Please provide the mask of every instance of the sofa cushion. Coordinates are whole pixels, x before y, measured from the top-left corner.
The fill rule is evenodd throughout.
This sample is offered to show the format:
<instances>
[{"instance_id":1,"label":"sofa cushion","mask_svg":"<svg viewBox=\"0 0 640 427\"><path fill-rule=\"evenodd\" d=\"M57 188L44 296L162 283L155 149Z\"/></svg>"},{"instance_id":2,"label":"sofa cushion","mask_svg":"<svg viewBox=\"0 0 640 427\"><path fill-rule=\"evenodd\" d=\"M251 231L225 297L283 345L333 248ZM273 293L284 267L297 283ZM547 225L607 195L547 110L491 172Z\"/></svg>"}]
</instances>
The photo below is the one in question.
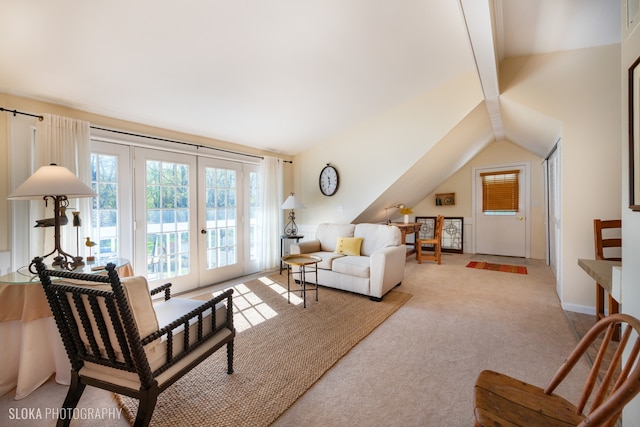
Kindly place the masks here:
<instances>
[{"instance_id":1,"label":"sofa cushion","mask_svg":"<svg viewBox=\"0 0 640 427\"><path fill-rule=\"evenodd\" d=\"M149 290L149 287L146 278L142 276L129 277L121 278L121 282L123 286L132 313L140 335L143 338L158 330L159 326Z\"/></svg>"},{"instance_id":2,"label":"sofa cushion","mask_svg":"<svg viewBox=\"0 0 640 427\"><path fill-rule=\"evenodd\" d=\"M399 227L379 224L364 223L360 224L356 224L354 232L354 237L364 237L361 248L361 255L365 256L369 256L376 251L384 247L397 246L402 244L401 237L401 233Z\"/></svg>"},{"instance_id":3,"label":"sofa cushion","mask_svg":"<svg viewBox=\"0 0 640 427\"><path fill-rule=\"evenodd\" d=\"M308 254L310 255L317 256L323 259L317 265L318 268L327 270L331 270L333 261L336 259L344 257L344 255L339 253L331 252L313 252Z\"/></svg>"},{"instance_id":4,"label":"sofa cushion","mask_svg":"<svg viewBox=\"0 0 640 427\"><path fill-rule=\"evenodd\" d=\"M338 224L324 223L318 225L315 238L320 241L321 251L335 252L336 247L336 241L338 237L354 237L355 224Z\"/></svg>"},{"instance_id":5,"label":"sofa cushion","mask_svg":"<svg viewBox=\"0 0 640 427\"><path fill-rule=\"evenodd\" d=\"M359 256L360 254L361 246L363 238L359 237L338 237L336 241L336 248L334 252L345 255Z\"/></svg>"},{"instance_id":6,"label":"sofa cushion","mask_svg":"<svg viewBox=\"0 0 640 427\"><path fill-rule=\"evenodd\" d=\"M332 268L333 272L342 273L351 276L366 278L370 278L370 258L365 256L347 256L334 260Z\"/></svg>"}]
</instances>

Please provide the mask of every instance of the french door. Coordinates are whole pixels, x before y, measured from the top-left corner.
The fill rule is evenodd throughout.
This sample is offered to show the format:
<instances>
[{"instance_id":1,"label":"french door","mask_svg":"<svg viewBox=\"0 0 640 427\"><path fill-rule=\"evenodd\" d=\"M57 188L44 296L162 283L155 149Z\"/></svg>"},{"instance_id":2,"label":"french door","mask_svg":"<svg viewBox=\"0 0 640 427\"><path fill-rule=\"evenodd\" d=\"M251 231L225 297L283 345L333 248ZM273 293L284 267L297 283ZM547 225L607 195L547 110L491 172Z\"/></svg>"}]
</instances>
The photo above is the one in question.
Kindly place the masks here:
<instances>
[{"instance_id":1,"label":"french door","mask_svg":"<svg viewBox=\"0 0 640 427\"><path fill-rule=\"evenodd\" d=\"M245 253L245 248L251 248L250 234L245 231L245 219L250 191L251 179L245 179L245 175L253 179L257 167L235 162L143 148L134 148L135 226L135 265L137 274L144 274L152 287L170 281L175 292L180 292L234 278L250 271L253 264L250 253ZM248 174L244 173L243 167L248 169Z\"/></svg>"},{"instance_id":2,"label":"french door","mask_svg":"<svg viewBox=\"0 0 640 427\"><path fill-rule=\"evenodd\" d=\"M201 265L201 282L206 283L214 283L243 274L243 248L242 205L243 195L240 186L242 179L242 164L207 158L200 158L198 169L199 196L200 204L198 211L199 234L198 249L199 264Z\"/></svg>"}]
</instances>

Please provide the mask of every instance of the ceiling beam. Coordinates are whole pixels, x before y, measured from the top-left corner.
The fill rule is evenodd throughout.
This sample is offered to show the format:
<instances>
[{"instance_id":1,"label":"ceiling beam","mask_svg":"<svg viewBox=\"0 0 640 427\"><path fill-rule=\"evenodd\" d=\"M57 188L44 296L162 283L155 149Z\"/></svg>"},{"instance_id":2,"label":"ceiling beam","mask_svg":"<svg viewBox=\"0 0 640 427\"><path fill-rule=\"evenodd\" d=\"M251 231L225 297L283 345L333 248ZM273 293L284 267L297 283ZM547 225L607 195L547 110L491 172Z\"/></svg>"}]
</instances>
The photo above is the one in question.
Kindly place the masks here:
<instances>
[{"instance_id":1,"label":"ceiling beam","mask_svg":"<svg viewBox=\"0 0 640 427\"><path fill-rule=\"evenodd\" d=\"M495 21L490 7L493 2L489 0L482 1L474 0L459 0L469 40L488 112L496 140L504 139L504 131L499 98L500 94L498 80L498 65L493 30Z\"/></svg>"}]
</instances>

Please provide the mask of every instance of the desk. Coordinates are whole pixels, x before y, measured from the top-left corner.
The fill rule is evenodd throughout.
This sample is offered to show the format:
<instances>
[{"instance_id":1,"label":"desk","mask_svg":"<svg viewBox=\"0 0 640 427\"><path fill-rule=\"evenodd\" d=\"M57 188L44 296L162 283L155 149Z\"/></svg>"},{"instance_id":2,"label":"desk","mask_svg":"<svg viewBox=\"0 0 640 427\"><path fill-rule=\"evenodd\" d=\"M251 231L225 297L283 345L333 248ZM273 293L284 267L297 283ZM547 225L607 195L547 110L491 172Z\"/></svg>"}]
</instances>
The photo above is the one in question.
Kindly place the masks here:
<instances>
[{"instance_id":1,"label":"desk","mask_svg":"<svg viewBox=\"0 0 640 427\"><path fill-rule=\"evenodd\" d=\"M415 238L413 243L407 243L406 240L407 235L413 234L417 235L421 229L422 223L392 223L389 225L394 225L400 229L402 237L402 244L409 246L412 246L412 249L408 250L406 255L409 256L416 253Z\"/></svg>"},{"instance_id":2,"label":"desk","mask_svg":"<svg viewBox=\"0 0 640 427\"><path fill-rule=\"evenodd\" d=\"M611 296L612 288L612 268L615 266L622 266L621 261L596 260L586 259L578 259L578 265L596 281L596 322L605 316L604 303L604 290ZM610 314L619 312L619 301L610 298L609 311ZM618 338L617 331L615 338Z\"/></svg>"},{"instance_id":3,"label":"desk","mask_svg":"<svg viewBox=\"0 0 640 427\"><path fill-rule=\"evenodd\" d=\"M0 395L6 394L16 387L15 400L22 399L43 384L55 372L57 383L68 385L70 381L70 365L41 284L37 276L30 274L27 269L26 274L13 272L0 277L0 340L3 344L0 352L2 363L0 371ZM116 263L120 275L124 277L134 275L128 260L120 259ZM83 267L82 272L90 274L102 274L104 270L92 271L91 267L104 264L93 263Z\"/></svg>"}]
</instances>

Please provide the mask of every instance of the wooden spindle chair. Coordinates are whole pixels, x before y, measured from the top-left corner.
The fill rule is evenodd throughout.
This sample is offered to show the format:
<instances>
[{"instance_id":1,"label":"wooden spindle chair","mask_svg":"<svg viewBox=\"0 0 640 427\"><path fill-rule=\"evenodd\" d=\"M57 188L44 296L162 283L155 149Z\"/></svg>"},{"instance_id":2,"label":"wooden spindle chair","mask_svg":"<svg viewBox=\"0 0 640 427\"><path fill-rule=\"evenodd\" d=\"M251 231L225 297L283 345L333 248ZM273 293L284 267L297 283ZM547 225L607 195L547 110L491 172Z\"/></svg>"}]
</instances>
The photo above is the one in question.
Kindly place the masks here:
<instances>
[{"instance_id":1,"label":"wooden spindle chair","mask_svg":"<svg viewBox=\"0 0 640 427\"><path fill-rule=\"evenodd\" d=\"M120 279L113 263L107 264L106 275L76 273L71 271L47 269L41 257L33 259L71 365L71 385L62 406L61 414L71 413L78 403L87 384L88 385L136 398L140 401L134 426L146 426L150 423L158 395L217 350L226 345L227 351L227 374L233 373L233 348L235 333L233 323L232 288L206 301L170 297L170 283L150 291L145 278L140 276ZM154 305L150 296L164 291L164 300ZM57 426L68 426L71 417L60 417Z\"/></svg>"},{"instance_id":2,"label":"wooden spindle chair","mask_svg":"<svg viewBox=\"0 0 640 427\"><path fill-rule=\"evenodd\" d=\"M475 426L577 426L581 427L594 426L614 426L620 416L624 406L636 396L640 390L640 365L639 361L640 345L640 322L635 318L625 314L613 314L598 321L584 336L556 373L547 387L543 389L506 375L493 371L486 370L480 373L475 385ZM584 385L579 402L575 405L554 392L590 348L599 346L598 351ZM619 343L613 340L615 329L621 325L623 332ZM623 363L623 354L628 346L628 358Z\"/></svg>"}]
</instances>

